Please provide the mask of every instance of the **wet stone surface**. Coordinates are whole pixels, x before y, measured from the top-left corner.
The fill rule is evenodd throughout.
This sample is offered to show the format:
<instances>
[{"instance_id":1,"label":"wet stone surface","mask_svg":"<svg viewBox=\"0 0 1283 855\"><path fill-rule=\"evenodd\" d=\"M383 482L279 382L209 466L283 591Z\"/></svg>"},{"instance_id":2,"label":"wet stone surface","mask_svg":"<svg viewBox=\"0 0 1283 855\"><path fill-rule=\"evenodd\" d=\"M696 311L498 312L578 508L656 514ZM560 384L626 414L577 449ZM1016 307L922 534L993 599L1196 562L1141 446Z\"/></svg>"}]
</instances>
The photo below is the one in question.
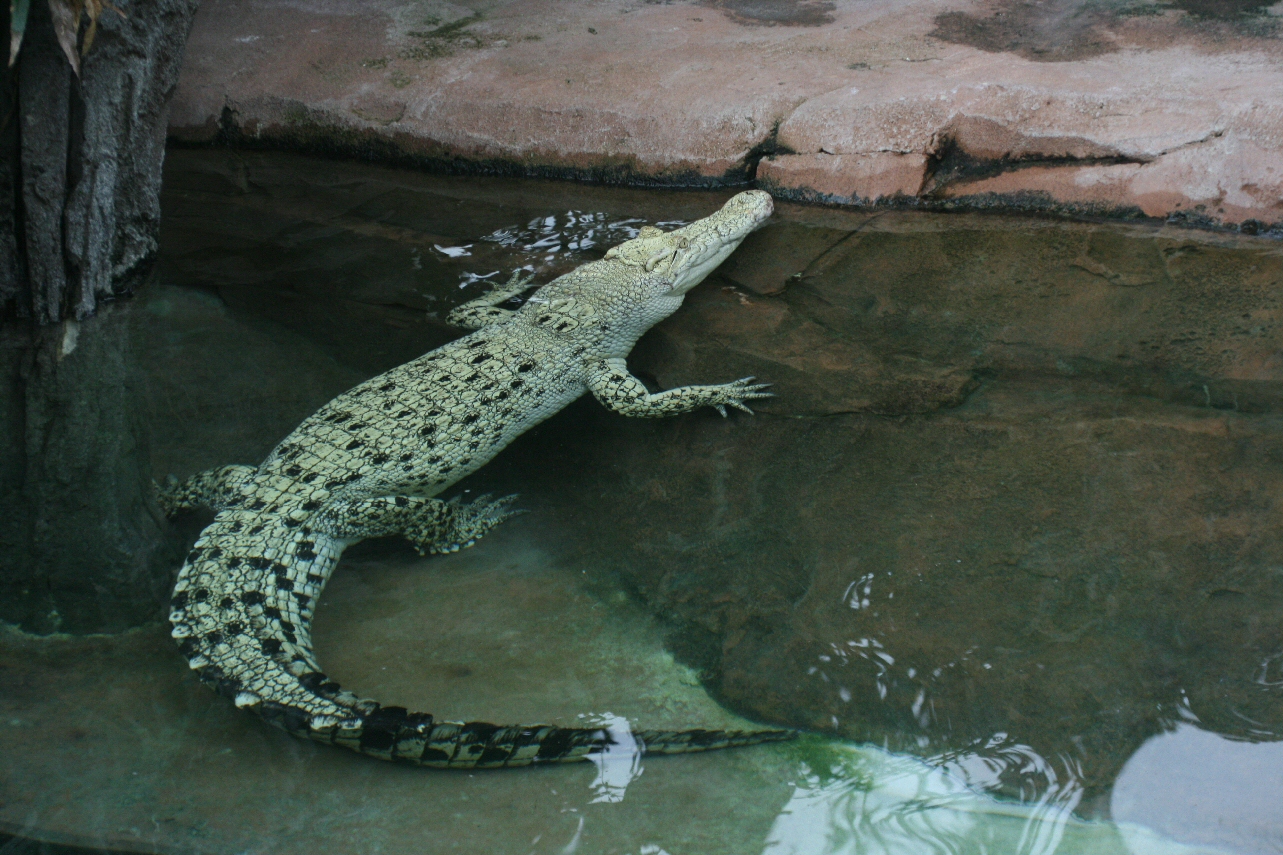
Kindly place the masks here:
<instances>
[{"instance_id":1,"label":"wet stone surface","mask_svg":"<svg viewBox=\"0 0 1283 855\"><path fill-rule=\"evenodd\" d=\"M1283 550L1277 536L1283 491L1282 257L1276 243L1147 227L1060 223L997 217L851 213L780 205L776 217L635 349L629 366L657 387L758 375L778 391L752 418L701 413L655 422L617 418L586 399L528 434L458 489L522 494L523 515L465 557L420 562L394 541L355 548L318 611L318 653L338 679L361 693L455 717L557 719L606 710L646 726L707 723L719 714L694 681L737 714L904 751L981 790L1025 802L1044 819L1069 816L1139 822L1196 845L1243 853L1265 851L1283 830L1259 805L1283 793L1283 781L1264 775L1283 732ZM726 194L625 191L531 182L454 180L289 156L174 151L169 164L163 282L141 301L136 349L157 474L257 460L304 415L347 386L453 337L437 318L516 266L530 265L543 280L592 258L642 224L688 221L717 208ZM147 728L173 727L177 742L230 747L244 777L265 751L282 783L306 769L378 788L391 776L423 774L290 742L195 685L161 631L37 652L9 639L3 676L34 706L56 672L76 673L82 645L101 650L95 680L127 659L145 663L146 686L69 681L48 712L86 702L132 720L133 696L146 695ZM678 760L695 789L682 791L650 761L643 782L658 788L619 819L618 835L585 844L584 852L722 852L695 830L656 837L640 811L685 812L719 830L728 852L922 851L908 848L770 847L815 804L838 816L823 784L797 789L825 764L771 752ZM539 805L548 794L481 775L459 792ZM1116 839L1084 844L1061 824L1043 851L1116 852ZM89 728L95 765L138 743ZM521 831L557 824L537 808ZM44 807L66 830L86 820ZM405 851L401 831L388 831L387 851ZM601 642L615 620L632 636ZM165 772L181 778L213 756ZM557 825L559 853L576 827ZM629 672L629 659L664 665ZM878 814L861 795L862 822ZM334 822L356 835L356 816Z\"/></svg>"}]
</instances>

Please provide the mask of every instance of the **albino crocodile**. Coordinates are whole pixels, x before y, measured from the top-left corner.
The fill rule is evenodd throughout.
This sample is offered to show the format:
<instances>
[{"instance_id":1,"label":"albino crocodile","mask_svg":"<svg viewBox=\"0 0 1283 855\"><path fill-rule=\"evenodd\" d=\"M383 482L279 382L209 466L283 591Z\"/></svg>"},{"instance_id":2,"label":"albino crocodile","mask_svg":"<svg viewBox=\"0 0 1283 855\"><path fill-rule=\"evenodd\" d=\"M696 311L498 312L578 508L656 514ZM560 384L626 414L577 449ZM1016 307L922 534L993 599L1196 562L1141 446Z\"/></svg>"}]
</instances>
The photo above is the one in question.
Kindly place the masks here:
<instances>
[{"instance_id":1,"label":"albino crocodile","mask_svg":"<svg viewBox=\"0 0 1283 855\"><path fill-rule=\"evenodd\" d=\"M485 496L469 504L432 498L487 462L515 438L589 391L610 410L629 416L662 417L710 405L726 416L726 405L750 412L744 401L770 395L750 377L722 385L688 386L653 394L627 370L625 358L641 335L681 306L685 294L729 255L772 211L771 196L759 190L736 195L717 213L669 233L650 227L605 255L543 286L516 311L499 307L531 287L517 273L507 285L453 310L447 320L474 332L357 386L324 406L281 442L259 467L232 465L202 473L160 490L161 505L168 514L202 505L214 507L217 517L201 533L178 576L172 599L172 634L198 676L237 704L292 733L382 758L448 768L494 767L579 759L605 750L614 741L606 729L448 722L357 697L323 675L312 650L309 625L319 596L346 546L365 538L400 534L422 553L449 553L471 545L510 514L511 497L494 501ZM680 753L787 739L791 731L734 731L643 731L632 735L650 753Z\"/></svg>"}]
</instances>

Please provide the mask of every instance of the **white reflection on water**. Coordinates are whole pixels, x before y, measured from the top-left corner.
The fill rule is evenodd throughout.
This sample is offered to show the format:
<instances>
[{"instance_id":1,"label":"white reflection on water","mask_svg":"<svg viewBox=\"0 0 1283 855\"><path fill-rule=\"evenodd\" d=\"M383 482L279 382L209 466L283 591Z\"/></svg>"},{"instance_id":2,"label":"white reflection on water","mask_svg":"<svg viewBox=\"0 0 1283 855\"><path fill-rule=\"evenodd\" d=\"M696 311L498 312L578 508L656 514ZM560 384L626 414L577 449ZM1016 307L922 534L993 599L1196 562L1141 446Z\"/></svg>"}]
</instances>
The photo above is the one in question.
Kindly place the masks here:
<instances>
[{"instance_id":1,"label":"white reflection on water","mask_svg":"<svg viewBox=\"0 0 1283 855\"><path fill-rule=\"evenodd\" d=\"M628 718L607 713L579 715L585 726L597 726L606 730L612 738L611 744L602 752L590 755L590 759L597 768L597 776L590 786L595 794L590 803L615 803L623 801L628 785L643 774L644 768L642 762L643 749L633 735Z\"/></svg>"},{"instance_id":2,"label":"white reflection on water","mask_svg":"<svg viewBox=\"0 0 1283 855\"><path fill-rule=\"evenodd\" d=\"M567 210L564 215L549 215L532 219L524 226L512 226L495 231L481 239L507 247L518 247L525 252L541 255L544 262L552 262L559 254L583 252L599 245L605 248L636 237L646 220L638 218L628 218L613 220L609 214L602 212ZM686 220L672 220L655 223L657 227L667 230L686 225Z\"/></svg>"},{"instance_id":3,"label":"white reflection on water","mask_svg":"<svg viewBox=\"0 0 1283 855\"><path fill-rule=\"evenodd\" d=\"M1135 823L1093 822L1075 818L1072 811L1081 794L1076 786L1053 788L1036 803L1019 804L999 801L974 790L969 783L982 783L995 767L989 758L954 758L949 766L935 766L866 746L834 748L842 758L820 774L809 770L794 787L794 794L773 823L762 855L924 855L931 853L994 855L1050 855L1057 852L1075 855L1208 855L1230 851L1175 841ZM1046 773L1054 774L1045 760L1038 758Z\"/></svg>"},{"instance_id":4,"label":"white reflection on water","mask_svg":"<svg viewBox=\"0 0 1283 855\"><path fill-rule=\"evenodd\" d=\"M1283 840L1278 819L1283 810L1283 741L1255 743L1229 739L1183 721L1171 731L1149 738L1128 760L1114 785L1110 806L1115 819L1143 824L1191 844L1215 845L1251 855L1283 852Z\"/></svg>"}]
</instances>

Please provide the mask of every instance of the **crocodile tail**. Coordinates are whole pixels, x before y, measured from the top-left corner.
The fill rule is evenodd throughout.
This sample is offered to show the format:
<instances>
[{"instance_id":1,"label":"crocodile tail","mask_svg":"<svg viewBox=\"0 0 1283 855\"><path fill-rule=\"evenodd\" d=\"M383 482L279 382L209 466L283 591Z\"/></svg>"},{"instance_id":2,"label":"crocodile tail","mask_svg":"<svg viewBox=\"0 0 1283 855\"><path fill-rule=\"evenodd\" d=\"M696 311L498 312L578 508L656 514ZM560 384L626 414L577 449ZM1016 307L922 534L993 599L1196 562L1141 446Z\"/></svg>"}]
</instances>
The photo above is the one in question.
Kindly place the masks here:
<instances>
[{"instance_id":1,"label":"crocodile tail","mask_svg":"<svg viewBox=\"0 0 1283 855\"><path fill-rule=\"evenodd\" d=\"M433 716L358 698L320 671L310 640L311 613L343 546L303 526L293 526L284 514L273 518L232 509L221 512L196 543L176 582L170 618L181 651L201 679L240 707L293 734L385 759L442 768L489 768L584 759L619 743L609 730L600 728L562 728L546 725L514 726L436 721ZM735 732L695 730L636 732L630 736L639 749L652 753L684 753L788 739L791 731Z\"/></svg>"},{"instance_id":2,"label":"crocodile tail","mask_svg":"<svg viewBox=\"0 0 1283 855\"><path fill-rule=\"evenodd\" d=\"M427 714L410 712L401 707L377 706L343 722L296 714L296 710L264 704L258 711L265 719L290 731L322 743L342 746L373 757L430 767L459 769L496 768L582 760L606 752L618 739L605 728L565 728L547 725L502 726L481 722L442 722ZM754 731L689 730L685 731L635 731L630 736L643 753L676 754L746 746L795 738L795 731L783 730Z\"/></svg>"}]
</instances>

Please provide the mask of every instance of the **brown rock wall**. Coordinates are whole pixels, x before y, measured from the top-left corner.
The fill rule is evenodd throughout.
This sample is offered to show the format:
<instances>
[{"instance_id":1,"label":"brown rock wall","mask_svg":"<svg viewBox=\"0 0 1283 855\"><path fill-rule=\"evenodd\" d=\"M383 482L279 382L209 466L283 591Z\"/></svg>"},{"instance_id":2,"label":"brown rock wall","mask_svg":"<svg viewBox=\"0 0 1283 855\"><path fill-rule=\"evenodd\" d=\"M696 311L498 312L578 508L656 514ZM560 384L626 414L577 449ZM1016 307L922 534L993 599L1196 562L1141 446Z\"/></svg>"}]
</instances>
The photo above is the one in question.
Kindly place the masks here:
<instances>
[{"instance_id":1,"label":"brown rock wall","mask_svg":"<svg viewBox=\"0 0 1283 855\"><path fill-rule=\"evenodd\" d=\"M671 3L505 0L460 5L373 0L341 5L211 0L200 11L173 111L171 135L189 143L218 139L346 152L465 168L669 184L739 183L756 177L779 195L849 204L890 203L946 207L1010 207L1162 217L1203 225L1246 223L1253 234L1283 220L1283 18L1259 4L1210 11L1197 4L1094 4L1072 0L1025 5L944 2Z\"/></svg>"}]
</instances>

